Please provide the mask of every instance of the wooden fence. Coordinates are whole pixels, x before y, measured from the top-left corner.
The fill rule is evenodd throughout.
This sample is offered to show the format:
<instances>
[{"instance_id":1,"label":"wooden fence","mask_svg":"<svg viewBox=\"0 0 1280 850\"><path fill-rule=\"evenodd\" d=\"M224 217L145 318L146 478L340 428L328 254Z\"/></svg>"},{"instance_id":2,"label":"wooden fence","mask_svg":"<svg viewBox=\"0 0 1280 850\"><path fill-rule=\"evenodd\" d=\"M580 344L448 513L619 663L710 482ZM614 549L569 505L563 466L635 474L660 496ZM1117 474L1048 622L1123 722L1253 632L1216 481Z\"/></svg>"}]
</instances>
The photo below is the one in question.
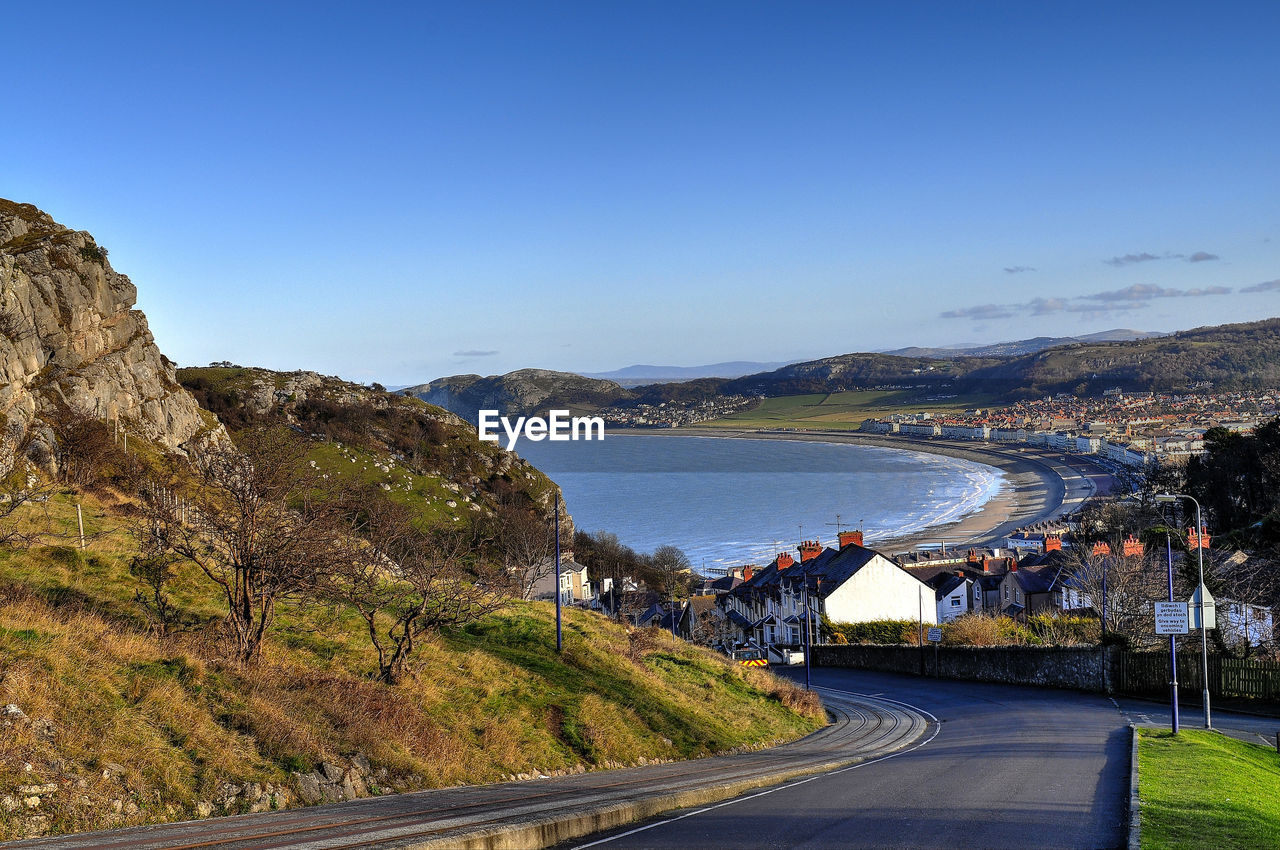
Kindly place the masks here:
<instances>
[{"instance_id":1,"label":"wooden fence","mask_svg":"<svg viewBox=\"0 0 1280 850\"><path fill-rule=\"evenodd\" d=\"M1280 701L1280 663L1268 661L1230 658L1210 655L1209 660L1209 687L1211 696L1251 698ZM1122 693L1160 696L1169 694L1170 657L1168 652L1121 652L1116 690ZM1177 675L1180 693L1198 695L1203 691L1202 661L1197 645L1185 648L1179 647Z\"/></svg>"}]
</instances>

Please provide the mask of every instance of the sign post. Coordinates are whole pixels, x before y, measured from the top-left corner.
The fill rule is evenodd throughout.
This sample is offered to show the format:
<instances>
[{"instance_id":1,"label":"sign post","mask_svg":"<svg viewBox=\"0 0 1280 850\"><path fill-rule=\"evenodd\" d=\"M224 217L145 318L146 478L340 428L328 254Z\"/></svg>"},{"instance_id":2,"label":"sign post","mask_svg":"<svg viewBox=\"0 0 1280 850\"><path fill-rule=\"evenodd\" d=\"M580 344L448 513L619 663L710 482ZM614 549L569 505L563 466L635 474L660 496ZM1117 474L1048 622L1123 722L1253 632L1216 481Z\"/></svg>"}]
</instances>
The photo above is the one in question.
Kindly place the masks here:
<instances>
[{"instance_id":1,"label":"sign post","mask_svg":"<svg viewBox=\"0 0 1280 850\"><path fill-rule=\"evenodd\" d=\"M1188 603L1184 602L1171 601L1167 602L1159 601L1154 603L1155 609L1155 634L1160 635L1184 635L1189 633Z\"/></svg>"},{"instance_id":2,"label":"sign post","mask_svg":"<svg viewBox=\"0 0 1280 850\"><path fill-rule=\"evenodd\" d=\"M929 627L927 639L934 644L935 650L935 676L939 676L939 670L938 649L942 636L942 632L941 628L935 627Z\"/></svg>"}]
</instances>

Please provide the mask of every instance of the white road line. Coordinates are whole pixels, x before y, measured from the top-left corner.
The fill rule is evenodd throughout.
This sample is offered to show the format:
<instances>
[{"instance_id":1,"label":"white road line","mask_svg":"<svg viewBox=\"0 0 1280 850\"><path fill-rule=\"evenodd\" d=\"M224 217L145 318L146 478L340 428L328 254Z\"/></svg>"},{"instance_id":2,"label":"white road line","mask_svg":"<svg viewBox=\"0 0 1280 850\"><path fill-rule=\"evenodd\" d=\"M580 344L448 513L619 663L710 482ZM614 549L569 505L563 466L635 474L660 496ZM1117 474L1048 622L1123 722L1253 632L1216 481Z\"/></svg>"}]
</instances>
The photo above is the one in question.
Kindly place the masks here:
<instances>
[{"instance_id":1,"label":"white road line","mask_svg":"<svg viewBox=\"0 0 1280 850\"><path fill-rule=\"evenodd\" d=\"M827 690L837 693L871 698L904 706L927 716L935 725L934 733L915 746L868 761L812 776L807 778L746 796L735 798L618 834L574 847L573 850L582 850L604 844L720 808L755 799L780 791L787 790L820 779L836 775L913 752L925 746L937 737L941 729L940 721L931 713L919 707L905 702L884 697L815 686L815 690Z\"/></svg>"}]
</instances>

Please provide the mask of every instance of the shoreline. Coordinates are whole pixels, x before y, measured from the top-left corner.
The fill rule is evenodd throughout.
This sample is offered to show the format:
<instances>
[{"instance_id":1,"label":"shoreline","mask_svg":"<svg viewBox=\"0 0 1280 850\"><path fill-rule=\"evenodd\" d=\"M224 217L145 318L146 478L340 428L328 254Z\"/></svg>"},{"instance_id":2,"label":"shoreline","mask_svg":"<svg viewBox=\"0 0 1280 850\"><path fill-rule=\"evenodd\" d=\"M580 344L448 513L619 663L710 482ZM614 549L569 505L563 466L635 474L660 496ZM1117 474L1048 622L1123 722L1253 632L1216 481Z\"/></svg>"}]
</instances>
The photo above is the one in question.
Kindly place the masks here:
<instances>
[{"instance_id":1,"label":"shoreline","mask_svg":"<svg viewBox=\"0 0 1280 850\"><path fill-rule=\"evenodd\" d=\"M1078 510L1091 498L1111 491L1112 479L1109 471L1083 457L1037 449L935 439L922 439L840 431L803 431L685 428L661 429L615 429L613 435L704 437L718 439L763 439L852 444L936 454L967 460L1001 470L1005 480L999 492L975 511L955 521L911 533L868 542L869 548L894 554L910 551L921 545L943 543L947 548L995 546L1015 529Z\"/></svg>"}]
</instances>

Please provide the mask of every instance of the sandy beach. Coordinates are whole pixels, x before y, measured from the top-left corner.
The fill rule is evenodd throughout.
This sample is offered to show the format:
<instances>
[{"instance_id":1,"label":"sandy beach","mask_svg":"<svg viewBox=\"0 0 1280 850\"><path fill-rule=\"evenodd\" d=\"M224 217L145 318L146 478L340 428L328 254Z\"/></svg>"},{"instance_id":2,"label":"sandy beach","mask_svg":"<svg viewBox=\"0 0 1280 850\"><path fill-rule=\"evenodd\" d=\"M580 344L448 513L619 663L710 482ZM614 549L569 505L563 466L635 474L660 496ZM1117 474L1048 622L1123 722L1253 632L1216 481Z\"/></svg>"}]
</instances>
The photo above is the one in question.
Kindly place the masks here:
<instances>
[{"instance_id":1,"label":"sandy beach","mask_svg":"<svg viewBox=\"0 0 1280 850\"><path fill-rule=\"evenodd\" d=\"M1110 492L1112 480L1108 471L1083 456L1069 455L1026 447L833 431L776 431L685 428L635 430L646 435L703 437L723 439L772 439L865 445L945 455L995 467L1005 473L1002 490L979 510L952 523L935 526L914 535L867 541L874 549L895 553L909 551L922 544L944 544L948 547L992 546L1015 529L1077 510L1093 495Z\"/></svg>"}]
</instances>

